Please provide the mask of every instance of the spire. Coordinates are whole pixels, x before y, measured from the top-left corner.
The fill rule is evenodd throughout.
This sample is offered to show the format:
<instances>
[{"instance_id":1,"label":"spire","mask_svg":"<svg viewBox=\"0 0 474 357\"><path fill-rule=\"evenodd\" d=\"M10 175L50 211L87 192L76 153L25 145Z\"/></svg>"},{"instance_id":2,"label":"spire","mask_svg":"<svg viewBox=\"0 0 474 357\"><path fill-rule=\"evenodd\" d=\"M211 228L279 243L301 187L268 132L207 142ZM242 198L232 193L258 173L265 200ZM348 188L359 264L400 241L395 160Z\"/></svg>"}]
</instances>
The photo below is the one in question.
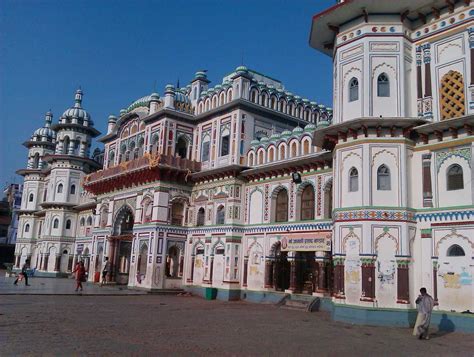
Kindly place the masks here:
<instances>
[{"instance_id":1,"label":"spire","mask_svg":"<svg viewBox=\"0 0 474 357\"><path fill-rule=\"evenodd\" d=\"M74 107L77 108L81 108L82 106L81 107L83 93L80 87L79 88L76 92L75 97L75 103Z\"/></svg>"},{"instance_id":2,"label":"spire","mask_svg":"<svg viewBox=\"0 0 474 357\"><path fill-rule=\"evenodd\" d=\"M51 108L45 115L45 126L43 127L49 128L51 126L53 114L52 115Z\"/></svg>"}]
</instances>

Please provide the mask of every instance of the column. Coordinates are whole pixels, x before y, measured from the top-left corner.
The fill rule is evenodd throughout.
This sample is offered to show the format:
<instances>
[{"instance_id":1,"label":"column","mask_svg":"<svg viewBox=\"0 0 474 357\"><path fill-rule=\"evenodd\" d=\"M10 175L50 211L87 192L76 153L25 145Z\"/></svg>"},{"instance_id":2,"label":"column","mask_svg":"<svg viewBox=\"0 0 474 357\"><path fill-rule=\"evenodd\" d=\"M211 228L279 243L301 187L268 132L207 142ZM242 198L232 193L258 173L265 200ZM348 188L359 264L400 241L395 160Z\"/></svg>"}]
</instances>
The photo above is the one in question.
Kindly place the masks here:
<instances>
[{"instance_id":1,"label":"column","mask_svg":"<svg viewBox=\"0 0 474 357\"><path fill-rule=\"evenodd\" d=\"M344 285L345 287L344 280L344 258L340 257L335 257L333 262L334 268L334 283L333 296L337 297L338 298L344 298ZM325 274L327 274L327 270L326 269Z\"/></svg>"},{"instance_id":2,"label":"column","mask_svg":"<svg viewBox=\"0 0 474 357\"><path fill-rule=\"evenodd\" d=\"M433 201L432 203L433 196L432 192L431 169L431 154L422 154L422 173L423 195L423 207L433 207Z\"/></svg>"},{"instance_id":3,"label":"column","mask_svg":"<svg viewBox=\"0 0 474 357\"><path fill-rule=\"evenodd\" d=\"M20 268L20 257L21 259L20 255L16 255L16 265L15 263L16 268Z\"/></svg>"},{"instance_id":4,"label":"column","mask_svg":"<svg viewBox=\"0 0 474 357\"><path fill-rule=\"evenodd\" d=\"M38 266L38 270L43 270L43 260L44 254L40 253L39 256L40 254L40 262Z\"/></svg>"},{"instance_id":5,"label":"column","mask_svg":"<svg viewBox=\"0 0 474 357\"><path fill-rule=\"evenodd\" d=\"M74 266L73 262L74 260L74 256L70 254L69 256L68 265L67 271L70 272L73 270L73 266Z\"/></svg>"},{"instance_id":6,"label":"column","mask_svg":"<svg viewBox=\"0 0 474 357\"><path fill-rule=\"evenodd\" d=\"M430 67L431 59L431 45L428 43L422 46L423 54L423 59L425 72L425 76L424 91L425 89L423 104L423 112L425 118L430 119L433 117L432 100L432 95L431 72L431 65Z\"/></svg>"},{"instance_id":7,"label":"column","mask_svg":"<svg viewBox=\"0 0 474 357\"><path fill-rule=\"evenodd\" d=\"M469 104L468 109L469 113L470 113L474 112L474 27L468 29L469 40L470 52L470 78L469 93L468 102Z\"/></svg>"},{"instance_id":8,"label":"column","mask_svg":"<svg viewBox=\"0 0 474 357\"><path fill-rule=\"evenodd\" d=\"M212 285L213 274L214 260L214 256L211 256L210 259L210 270L209 279L208 283Z\"/></svg>"},{"instance_id":9,"label":"column","mask_svg":"<svg viewBox=\"0 0 474 357\"><path fill-rule=\"evenodd\" d=\"M423 94L422 75L422 71L421 67L422 61L422 50L420 45L416 49L416 69L417 91L417 112L418 116L422 117L423 115Z\"/></svg>"},{"instance_id":10,"label":"column","mask_svg":"<svg viewBox=\"0 0 474 357\"><path fill-rule=\"evenodd\" d=\"M290 291L295 292L297 287L296 284L296 261L294 257L293 258L290 262L290 283L289 290L292 290Z\"/></svg>"},{"instance_id":11,"label":"column","mask_svg":"<svg viewBox=\"0 0 474 357\"><path fill-rule=\"evenodd\" d=\"M433 260L433 297L436 304L438 303L437 286L437 276L438 266L438 262L437 260Z\"/></svg>"},{"instance_id":12,"label":"column","mask_svg":"<svg viewBox=\"0 0 474 357\"><path fill-rule=\"evenodd\" d=\"M50 254L46 253L45 252L44 257L43 264L44 262L43 269L45 271L47 271L48 267L49 255Z\"/></svg>"},{"instance_id":13,"label":"column","mask_svg":"<svg viewBox=\"0 0 474 357\"><path fill-rule=\"evenodd\" d=\"M265 272L264 287L267 288L272 288L273 286L272 276L273 264L271 260L270 259L266 259L265 262Z\"/></svg>"},{"instance_id":14,"label":"column","mask_svg":"<svg viewBox=\"0 0 474 357\"><path fill-rule=\"evenodd\" d=\"M325 260L324 259L320 261L319 260L318 269L318 279L319 277L318 288L319 288L318 292L327 292L326 275L326 270L327 270L325 266L326 264Z\"/></svg>"},{"instance_id":15,"label":"column","mask_svg":"<svg viewBox=\"0 0 474 357\"><path fill-rule=\"evenodd\" d=\"M195 258L196 257L192 256L191 259L190 275L187 279L187 282L192 283L193 281L194 268Z\"/></svg>"},{"instance_id":16,"label":"column","mask_svg":"<svg viewBox=\"0 0 474 357\"><path fill-rule=\"evenodd\" d=\"M244 261L243 278L243 287L247 287L248 284L247 283L248 265L248 257L244 257Z\"/></svg>"},{"instance_id":17,"label":"column","mask_svg":"<svg viewBox=\"0 0 474 357\"><path fill-rule=\"evenodd\" d=\"M409 260L398 260L397 263L397 303L404 304L410 304L409 293Z\"/></svg>"},{"instance_id":18,"label":"column","mask_svg":"<svg viewBox=\"0 0 474 357\"><path fill-rule=\"evenodd\" d=\"M312 270L313 278L313 293L317 292L319 287L319 264L318 260L315 259Z\"/></svg>"}]
</instances>

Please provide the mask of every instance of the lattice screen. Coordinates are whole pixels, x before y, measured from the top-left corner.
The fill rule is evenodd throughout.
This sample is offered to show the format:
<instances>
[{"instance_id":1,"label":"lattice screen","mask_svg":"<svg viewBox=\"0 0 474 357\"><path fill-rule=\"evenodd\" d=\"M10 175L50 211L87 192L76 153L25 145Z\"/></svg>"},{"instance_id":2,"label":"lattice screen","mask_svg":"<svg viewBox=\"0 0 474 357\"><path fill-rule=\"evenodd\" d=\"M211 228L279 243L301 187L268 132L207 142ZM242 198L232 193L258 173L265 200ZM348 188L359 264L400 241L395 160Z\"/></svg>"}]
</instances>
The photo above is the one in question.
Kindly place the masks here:
<instances>
[{"instance_id":1,"label":"lattice screen","mask_svg":"<svg viewBox=\"0 0 474 357\"><path fill-rule=\"evenodd\" d=\"M446 75L444 75L441 80L440 98L441 110L441 120L453 118L461 116L465 114L465 100L463 76L459 72L450 70Z\"/></svg>"}]
</instances>

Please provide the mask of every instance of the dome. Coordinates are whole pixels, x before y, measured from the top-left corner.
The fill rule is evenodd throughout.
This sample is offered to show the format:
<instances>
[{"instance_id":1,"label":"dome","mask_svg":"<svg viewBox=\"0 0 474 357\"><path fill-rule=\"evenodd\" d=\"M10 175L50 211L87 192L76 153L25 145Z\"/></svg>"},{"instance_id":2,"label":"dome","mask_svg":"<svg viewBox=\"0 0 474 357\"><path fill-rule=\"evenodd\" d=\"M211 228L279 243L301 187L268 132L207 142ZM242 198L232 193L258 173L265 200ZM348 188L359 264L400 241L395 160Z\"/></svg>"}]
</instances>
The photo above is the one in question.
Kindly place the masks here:
<instances>
[{"instance_id":1,"label":"dome","mask_svg":"<svg viewBox=\"0 0 474 357\"><path fill-rule=\"evenodd\" d=\"M261 138L260 141L262 143L267 143L269 140L269 138L265 136Z\"/></svg>"},{"instance_id":2,"label":"dome","mask_svg":"<svg viewBox=\"0 0 474 357\"><path fill-rule=\"evenodd\" d=\"M260 141L256 139L255 139L251 141L250 145L253 146L259 145Z\"/></svg>"},{"instance_id":3,"label":"dome","mask_svg":"<svg viewBox=\"0 0 474 357\"><path fill-rule=\"evenodd\" d=\"M83 93L81 89L77 89L75 96L75 102L74 106L69 108L65 111L61 117L65 119L67 122L76 119L79 124L83 124L85 121L89 126L93 125L91 118L87 111L82 108L82 99Z\"/></svg>"},{"instance_id":4,"label":"dome","mask_svg":"<svg viewBox=\"0 0 474 357\"><path fill-rule=\"evenodd\" d=\"M31 138L32 140L39 141L54 141L52 140L56 138L56 133L55 131L51 129L51 124L53 115L52 115L51 111L48 111L45 115L45 122L44 126L35 130Z\"/></svg>"},{"instance_id":5,"label":"dome","mask_svg":"<svg viewBox=\"0 0 474 357\"><path fill-rule=\"evenodd\" d=\"M281 135L281 137L287 137L292 135L292 132L288 130L284 130Z\"/></svg>"},{"instance_id":6,"label":"dome","mask_svg":"<svg viewBox=\"0 0 474 357\"><path fill-rule=\"evenodd\" d=\"M279 139L280 138L280 134L276 133L275 133L271 135L270 140L271 141L275 141Z\"/></svg>"},{"instance_id":7,"label":"dome","mask_svg":"<svg viewBox=\"0 0 474 357\"><path fill-rule=\"evenodd\" d=\"M302 127L298 126L296 127L292 130L293 134L299 134L303 132L304 131Z\"/></svg>"},{"instance_id":8,"label":"dome","mask_svg":"<svg viewBox=\"0 0 474 357\"><path fill-rule=\"evenodd\" d=\"M304 129L304 131L314 131L316 128L315 124L311 123L310 123L306 125Z\"/></svg>"},{"instance_id":9,"label":"dome","mask_svg":"<svg viewBox=\"0 0 474 357\"><path fill-rule=\"evenodd\" d=\"M246 66L240 65L242 66L238 66L235 70L237 72L248 72L248 68Z\"/></svg>"},{"instance_id":10,"label":"dome","mask_svg":"<svg viewBox=\"0 0 474 357\"><path fill-rule=\"evenodd\" d=\"M153 93L153 94L142 97L136 100L131 104L128 106L124 113L123 114L121 109L120 114L122 115L130 112L133 110L138 107L148 107L151 100L157 100L155 95L157 95L156 93ZM159 99L159 95L158 95L158 99Z\"/></svg>"}]
</instances>

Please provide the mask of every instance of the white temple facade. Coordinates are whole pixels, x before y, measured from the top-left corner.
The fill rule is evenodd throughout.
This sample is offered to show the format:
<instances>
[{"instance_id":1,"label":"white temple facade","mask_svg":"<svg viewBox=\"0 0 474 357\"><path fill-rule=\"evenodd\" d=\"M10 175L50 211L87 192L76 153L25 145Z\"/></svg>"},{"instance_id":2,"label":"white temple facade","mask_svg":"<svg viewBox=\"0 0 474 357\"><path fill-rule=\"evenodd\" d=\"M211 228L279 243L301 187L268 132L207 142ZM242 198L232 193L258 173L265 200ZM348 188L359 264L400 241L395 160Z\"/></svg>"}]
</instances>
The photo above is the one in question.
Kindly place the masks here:
<instances>
[{"instance_id":1,"label":"white temple facade","mask_svg":"<svg viewBox=\"0 0 474 357\"><path fill-rule=\"evenodd\" d=\"M139 289L186 289L203 295L211 288L221 300L279 301L286 298L320 298L323 307L331 306L336 316L349 320L365 309L392 311L399 316L414 310L414 301L422 285L435 297L438 311L474 311L474 185L473 181L474 71L474 10L469 1L414 0L386 1L342 1L311 19L310 46L333 58L334 90L333 109L288 92L280 81L241 65L212 87L205 71L198 71L186 87L166 86L162 96L156 92L135 101L116 116L109 116L107 133L98 140L104 145L103 167L89 157L90 140L98 134L81 106L82 92L76 93L76 105L64 113L58 124L51 125L51 114L47 113L46 124L25 144L29 149L28 168L19 172L25 176L23 204L16 252L18 268L28 256L40 272L55 274L69 271L75 260L82 259L87 263L90 281L97 281L107 256L113 264L108 281ZM397 325L404 318L392 317Z\"/></svg>"}]
</instances>

